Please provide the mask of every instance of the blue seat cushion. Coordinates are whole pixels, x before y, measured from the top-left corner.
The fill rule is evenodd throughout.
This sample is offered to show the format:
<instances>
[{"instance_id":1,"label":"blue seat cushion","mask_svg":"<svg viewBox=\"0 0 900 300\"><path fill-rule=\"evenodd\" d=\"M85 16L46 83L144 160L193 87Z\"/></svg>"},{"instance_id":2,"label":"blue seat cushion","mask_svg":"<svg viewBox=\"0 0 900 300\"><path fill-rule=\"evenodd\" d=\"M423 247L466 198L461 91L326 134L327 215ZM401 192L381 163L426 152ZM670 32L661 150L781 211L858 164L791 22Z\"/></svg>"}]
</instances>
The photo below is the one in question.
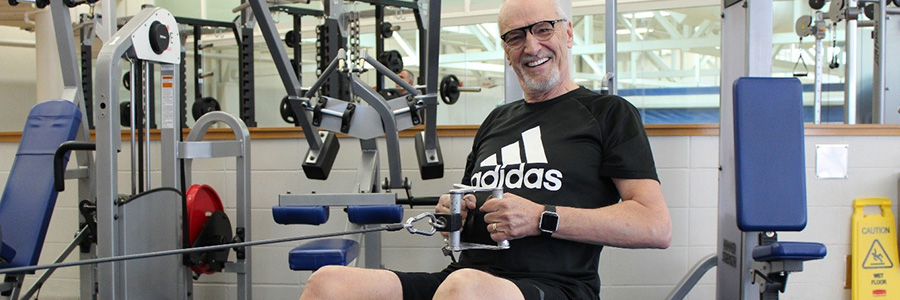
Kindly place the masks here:
<instances>
[{"instance_id":1,"label":"blue seat cushion","mask_svg":"<svg viewBox=\"0 0 900 300\"><path fill-rule=\"evenodd\" d=\"M10 262L15 256L16 252L13 248L8 245L4 243L3 242L1 247L0 245L0 263L4 264Z\"/></svg>"},{"instance_id":2,"label":"blue seat cushion","mask_svg":"<svg viewBox=\"0 0 900 300\"><path fill-rule=\"evenodd\" d=\"M273 206L272 210L273 218L276 223L285 225L292 224L321 225L329 219L330 212L328 206Z\"/></svg>"},{"instance_id":3,"label":"blue seat cushion","mask_svg":"<svg viewBox=\"0 0 900 300\"><path fill-rule=\"evenodd\" d=\"M775 243L754 247L752 254L754 260L759 261L801 260L803 261L821 259L825 257L827 252L825 245L820 243L808 242L784 242L780 241Z\"/></svg>"},{"instance_id":4,"label":"blue seat cushion","mask_svg":"<svg viewBox=\"0 0 900 300\"><path fill-rule=\"evenodd\" d=\"M348 206L347 209L348 217L349 221L355 224L365 225L370 224L380 224L401 223L403 216L403 209L402 205L369 205L367 206Z\"/></svg>"},{"instance_id":5,"label":"blue seat cushion","mask_svg":"<svg viewBox=\"0 0 900 300\"><path fill-rule=\"evenodd\" d=\"M291 250L289 254L289 267L293 270L299 271L304 270L314 271L324 266L331 265L338 265L345 266L358 257L360 250L359 243L353 240L347 239L321 239L305 243Z\"/></svg>"}]
</instances>

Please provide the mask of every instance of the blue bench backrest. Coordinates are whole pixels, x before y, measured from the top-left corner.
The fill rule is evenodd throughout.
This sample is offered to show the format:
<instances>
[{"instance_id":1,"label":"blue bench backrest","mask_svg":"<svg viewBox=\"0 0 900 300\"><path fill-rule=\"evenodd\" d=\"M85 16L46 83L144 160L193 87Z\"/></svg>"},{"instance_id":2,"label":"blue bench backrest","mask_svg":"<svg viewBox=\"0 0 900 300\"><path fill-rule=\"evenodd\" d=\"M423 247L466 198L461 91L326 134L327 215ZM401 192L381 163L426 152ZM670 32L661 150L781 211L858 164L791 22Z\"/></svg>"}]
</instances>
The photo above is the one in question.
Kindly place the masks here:
<instances>
[{"instance_id":1,"label":"blue bench backrest","mask_svg":"<svg viewBox=\"0 0 900 300\"><path fill-rule=\"evenodd\" d=\"M736 216L739 228L744 231L801 231L807 223L805 174L803 113L802 102L802 89L800 81L795 78L740 78L734 84L734 123L736 187Z\"/></svg>"},{"instance_id":2,"label":"blue bench backrest","mask_svg":"<svg viewBox=\"0 0 900 300\"><path fill-rule=\"evenodd\" d=\"M73 102L62 100L50 100L35 105L28 116L18 149L0 202L0 223L3 229L3 242L16 250L16 255L10 263L0 268L28 266L37 264L57 197L57 192L54 187L53 162L55 151L60 144L75 138L81 122L81 113Z\"/></svg>"}]
</instances>

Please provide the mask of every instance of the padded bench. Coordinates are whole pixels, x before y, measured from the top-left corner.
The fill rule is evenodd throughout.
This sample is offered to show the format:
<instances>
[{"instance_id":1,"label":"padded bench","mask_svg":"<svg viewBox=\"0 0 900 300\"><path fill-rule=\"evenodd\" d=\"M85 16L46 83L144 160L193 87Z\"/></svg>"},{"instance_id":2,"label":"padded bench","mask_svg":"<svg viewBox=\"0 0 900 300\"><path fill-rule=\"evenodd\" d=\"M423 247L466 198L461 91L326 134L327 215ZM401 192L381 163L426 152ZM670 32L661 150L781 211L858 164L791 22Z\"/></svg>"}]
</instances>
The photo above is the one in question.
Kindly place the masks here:
<instances>
[{"instance_id":1,"label":"padded bench","mask_svg":"<svg viewBox=\"0 0 900 300\"><path fill-rule=\"evenodd\" d=\"M0 226L4 229L0 251L0 257L7 262L0 265L0 269L37 265L58 194L54 186L54 158L57 148L64 142L74 139L80 127L82 115L76 104L65 100L50 100L36 104L29 113L13 163L0 202ZM67 154L63 164L69 159Z\"/></svg>"},{"instance_id":2,"label":"padded bench","mask_svg":"<svg viewBox=\"0 0 900 300\"><path fill-rule=\"evenodd\" d=\"M769 244L755 247L752 252L752 256L755 261L762 261L766 262L784 260L796 260L800 261L815 260L824 258L827 252L825 246L820 243L808 242L790 242L780 241Z\"/></svg>"},{"instance_id":3,"label":"padded bench","mask_svg":"<svg viewBox=\"0 0 900 300\"><path fill-rule=\"evenodd\" d=\"M331 265L347 265L357 258L360 252L359 242L350 239L340 238L314 240L304 243L289 252L289 268L296 271L314 271L324 266ZM280 224L295 224L318 225L325 223L329 219L330 211L327 206L274 206L272 210L274 220ZM403 209L401 205L376 206L348 206L346 210L350 222L359 225L398 223L402 221Z\"/></svg>"},{"instance_id":4,"label":"padded bench","mask_svg":"<svg viewBox=\"0 0 900 300\"><path fill-rule=\"evenodd\" d=\"M802 231L807 223L807 214L803 115L801 82L795 78L763 78L743 77L734 82L734 127L736 202L736 216L739 230L748 232ZM824 244L813 242L792 242L778 241L776 236L770 241L766 239L753 249L752 256L756 262L754 266L757 271L766 270L766 293L777 298L777 293L784 291L788 273L802 271L802 261L823 259L827 252ZM765 268L756 264L766 264Z\"/></svg>"}]
</instances>

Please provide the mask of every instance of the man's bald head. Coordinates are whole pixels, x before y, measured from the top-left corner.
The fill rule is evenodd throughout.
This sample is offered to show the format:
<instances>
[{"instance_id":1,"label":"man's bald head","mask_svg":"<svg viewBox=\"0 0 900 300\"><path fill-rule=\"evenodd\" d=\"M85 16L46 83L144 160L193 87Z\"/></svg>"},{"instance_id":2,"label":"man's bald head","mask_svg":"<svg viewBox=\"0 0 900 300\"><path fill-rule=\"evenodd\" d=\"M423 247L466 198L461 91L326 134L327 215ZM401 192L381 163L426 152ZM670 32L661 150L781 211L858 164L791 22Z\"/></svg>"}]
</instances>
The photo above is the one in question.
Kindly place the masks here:
<instances>
[{"instance_id":1,"label":"man's bald head","mask_svg":"<svg viewBox=\"0 0 900 300\"><path fill-rule=\"evenodd\" d=\"M556 13L556 18L569 19L558 0L505 0L502 5L498 17L498 23L503 24L505 19L509 18L511 14L514 14L524 8L530 8L539 7L544 8L553 7ZM499 32L503 33L510 28L501 27Z\"/></svg>"}]
</instances>

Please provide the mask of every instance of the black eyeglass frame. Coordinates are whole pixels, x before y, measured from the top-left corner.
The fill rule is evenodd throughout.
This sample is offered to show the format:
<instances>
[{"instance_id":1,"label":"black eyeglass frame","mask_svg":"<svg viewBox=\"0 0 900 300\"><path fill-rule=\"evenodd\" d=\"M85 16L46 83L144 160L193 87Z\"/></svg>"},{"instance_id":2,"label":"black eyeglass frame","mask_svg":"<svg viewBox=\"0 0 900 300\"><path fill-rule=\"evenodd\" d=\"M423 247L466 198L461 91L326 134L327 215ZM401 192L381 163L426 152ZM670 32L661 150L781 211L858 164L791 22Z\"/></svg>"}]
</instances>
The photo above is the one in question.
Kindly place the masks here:
<instances>
[{"instance_id":1,"label":"black eyeglass frame","mask_svg":"<svg viewBox=\"0 0 900 300\"><path fill-rule=\"evenodd\" d=\"M523 26L518 28L512 29L500 35L500 39L509 47L507 43L506 38L509 33L516 31L521 31L527 36L526 30L534 36L533 27L539 24L548 23L555 29L555 24L561 22L568 21L564 18L553 20L545 20L536 22L529 25Z\"/></svg>"}]
</instances>

